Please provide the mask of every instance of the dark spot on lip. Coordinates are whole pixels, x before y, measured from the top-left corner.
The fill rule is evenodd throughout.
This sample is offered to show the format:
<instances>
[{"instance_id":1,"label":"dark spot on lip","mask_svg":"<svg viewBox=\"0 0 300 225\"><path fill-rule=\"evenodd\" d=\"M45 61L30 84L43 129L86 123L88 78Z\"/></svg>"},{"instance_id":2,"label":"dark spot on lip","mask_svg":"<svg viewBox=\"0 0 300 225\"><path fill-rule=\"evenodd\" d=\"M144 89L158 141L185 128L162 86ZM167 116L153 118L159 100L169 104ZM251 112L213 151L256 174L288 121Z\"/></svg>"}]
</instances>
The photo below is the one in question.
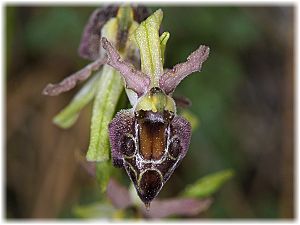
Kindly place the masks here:
<instances>
[{"instance_id":1,"label":"dark spot on lip","mask_svg":"<svg viewBox=\"0 0 300 225\"><path fill-rule=\"evenodd\" d=\"M157 171L153 170L147 170L142 176L139 183L139 189L138 194L144 203L148 203L152 201L155 198L159 191L162 185L162 182L160 174Z\"/></svg>"},{"instance_id":2,"label":"dark spot on lip","mask_svg":"<svg viewBox=\"0 0 300 225\"><path fill-rule=\"evenodd\" d=\"M130 137L126 135L125 135L122 140L122 148L123 154L125 154L127 156L131 156L135 151L135 144L134 140Z\"/></svg>"},{"instance_id":3,"label":"dark spot on lip","mask_svg":"<svg viewBox=\"0 0 300 225\"><path fill-rule=\"evenodd\" d=\"M179 139L178 138L174 138L171 143L170 142L169 148L168 150L170 155L175 158L177 158L179 154L182 150L181 144Z\"/></svg>"}]
</instances>

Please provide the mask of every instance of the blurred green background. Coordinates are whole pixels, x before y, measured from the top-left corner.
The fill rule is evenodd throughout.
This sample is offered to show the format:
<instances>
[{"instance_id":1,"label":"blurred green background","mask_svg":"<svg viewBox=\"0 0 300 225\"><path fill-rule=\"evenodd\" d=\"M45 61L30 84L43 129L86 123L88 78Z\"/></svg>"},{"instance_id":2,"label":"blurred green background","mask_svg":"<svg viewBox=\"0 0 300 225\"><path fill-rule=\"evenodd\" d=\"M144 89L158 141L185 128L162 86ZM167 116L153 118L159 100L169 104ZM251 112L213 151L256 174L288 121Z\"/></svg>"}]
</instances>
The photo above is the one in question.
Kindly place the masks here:
<instances>
[{"instance_id":1,"label":"blurred green background","mask_svg":"<svg viewBox=\"0 0 300 225\"><path fill-rule=\"evenodd\" d=\"M165 66L169 68L182 61L201 44L210 45L211 53L201 72L194 74L182 82L174 95L187 97L193 102L190 110L199 119L199 126L193 134L190 148L186 157L160 193L159 198L175 197L185 186L210 173L229 168L235 170L235 176L215 195L212 206L197 217L204 218L294 218L294 152L293 139L294 47L294 9L293 5L270 7L201 6L197 5L183 6L151 5L152 11L161 7L164 13L163 30L169 31L171 35L167 45ZM6 218L74 218L73 207L77 205L92 203L102 198L94 177L90 176L80 162L80 158L86 152L88 144L91 107L84 109L76 125L68 130L62 130L52 124L52 118L67 104L78 89L57 97L42 96L41 92L47 83L56 82L85 66L89 62L78 57L77 50L83 29L90 15L96 7L70 6L31 6L5 5L6 35L6 139Z\"/></svg>"}]
</instances>

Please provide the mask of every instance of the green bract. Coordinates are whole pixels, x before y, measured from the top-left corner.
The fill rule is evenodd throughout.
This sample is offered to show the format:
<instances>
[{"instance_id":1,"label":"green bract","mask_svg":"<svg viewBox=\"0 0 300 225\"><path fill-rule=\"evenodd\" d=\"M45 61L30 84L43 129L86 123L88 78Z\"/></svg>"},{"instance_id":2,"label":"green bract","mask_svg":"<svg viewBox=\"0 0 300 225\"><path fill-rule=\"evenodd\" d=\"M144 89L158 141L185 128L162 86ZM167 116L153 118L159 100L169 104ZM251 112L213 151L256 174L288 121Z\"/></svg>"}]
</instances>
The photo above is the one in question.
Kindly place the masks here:
<instances>
[{"instance_id":1,"label":"green bract","mask_svg":"<svg viewBox=\"0 0 300 225\"><path fill-rule=\"evenodd\" d=\"M90 143L86 157L88 161L104 161L109 160L110 154L110 148L108 136L108 125L112 118L114 114L116 105L121 94L123 89L123 82L118 72L105 65L103 68L102 76L101 76L94 103L93 108L91 123Z\"/></svg>"},{"instance_id":2,"label":"green bract","mask_svg":"<svg viewBox=\"0 0 300 225\"><path fill-rule=\"evenodd\" d=\"M151 76L151 86L153 87L158 86L159 78L163 72L162 55L161 50L160 39L158 33L163 16L163 13L161 9L159 9L144 21L139 26L134 33L134 39L138 46L140 51L141 59L141 71L150 76ZM163 46L165 46L165 42L163 42Z\"/></svg>"}]
</instances>

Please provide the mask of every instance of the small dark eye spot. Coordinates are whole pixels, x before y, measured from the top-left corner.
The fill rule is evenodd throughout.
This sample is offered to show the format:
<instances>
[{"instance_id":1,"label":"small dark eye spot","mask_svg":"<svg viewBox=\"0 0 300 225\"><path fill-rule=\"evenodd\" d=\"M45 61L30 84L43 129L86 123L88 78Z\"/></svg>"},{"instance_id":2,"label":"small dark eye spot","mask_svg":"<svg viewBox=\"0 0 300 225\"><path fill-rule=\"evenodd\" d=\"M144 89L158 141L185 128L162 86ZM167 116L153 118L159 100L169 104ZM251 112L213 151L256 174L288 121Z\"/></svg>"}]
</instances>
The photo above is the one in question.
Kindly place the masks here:
<instances>
[{"instance_id":1,"label":"small dark eye spot","mask_svg":"<svg viewBox=\"0 0 300 225\"><path fill-rule=\"evenodd\" d=\"M132 137L131 137L127 135L125 135L122 140L122 150L123 154L125 154L127 156L132 156L134 154L135 150L135 143Z\"/></svg>"},{"instance_id":2,"label":"small dark eye spot","mask_svg":"<svg viewBox=\"0 0 300 225\"><path fill-rule=\"evenodd\" d=\"M169 147L168 151L169 151L170 156L174 157L172 158L177 158L179 154L182 150L182 148L180 140L178 138L174 138L170 144Z\"/></svg>"}]
</instances>

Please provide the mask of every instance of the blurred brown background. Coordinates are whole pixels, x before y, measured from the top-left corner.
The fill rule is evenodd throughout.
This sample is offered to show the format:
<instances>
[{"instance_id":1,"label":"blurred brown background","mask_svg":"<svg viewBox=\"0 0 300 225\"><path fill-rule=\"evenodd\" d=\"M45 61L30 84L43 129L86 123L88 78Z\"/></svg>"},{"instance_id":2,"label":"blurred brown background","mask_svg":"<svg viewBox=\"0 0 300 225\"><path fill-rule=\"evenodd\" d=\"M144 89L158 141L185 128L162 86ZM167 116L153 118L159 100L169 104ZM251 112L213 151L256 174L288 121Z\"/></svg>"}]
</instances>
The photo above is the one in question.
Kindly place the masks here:
<instances>
[{"instance_id":1,"label":"blurred brown background","mask_svg":"<svg viewBox=\"0 0 300 225\"><path fill-rule=\"evenodd\" d=\"M201 73L192 75L181 84L176 93L190 98L193 104L190 110L199 118L200 126L193 134L190 150L183 162L165 186L159 197L175 196L186 185L205 175L222 169L231 168L235 171L235 177L218 192L210 209L199 216L206 218L292 218L294 214L294 120L294 9L293 5L270 7L220 7L182 6L172 7L163 6L151 6L152 10L162 8L164 12L163 28L170 32L171 36L166 49L166 66L170 67L186 58L188 54L200 44L210 45L211 54ZM5 10L6 32L6 175L6 218L74 218L72 206L96 201L100 194L95 179L88 174L80 162L88 146L91 106L84 109L77 123L69 130L60 129L51 123L54 115L67 104L78 89L57 97L42 96L41 91L48 82L56 82L87 64L85 60L79 58L77 51L83 28L91 12L97 7L31 6L6 5Z\"/></svg>"}]
</instances>

